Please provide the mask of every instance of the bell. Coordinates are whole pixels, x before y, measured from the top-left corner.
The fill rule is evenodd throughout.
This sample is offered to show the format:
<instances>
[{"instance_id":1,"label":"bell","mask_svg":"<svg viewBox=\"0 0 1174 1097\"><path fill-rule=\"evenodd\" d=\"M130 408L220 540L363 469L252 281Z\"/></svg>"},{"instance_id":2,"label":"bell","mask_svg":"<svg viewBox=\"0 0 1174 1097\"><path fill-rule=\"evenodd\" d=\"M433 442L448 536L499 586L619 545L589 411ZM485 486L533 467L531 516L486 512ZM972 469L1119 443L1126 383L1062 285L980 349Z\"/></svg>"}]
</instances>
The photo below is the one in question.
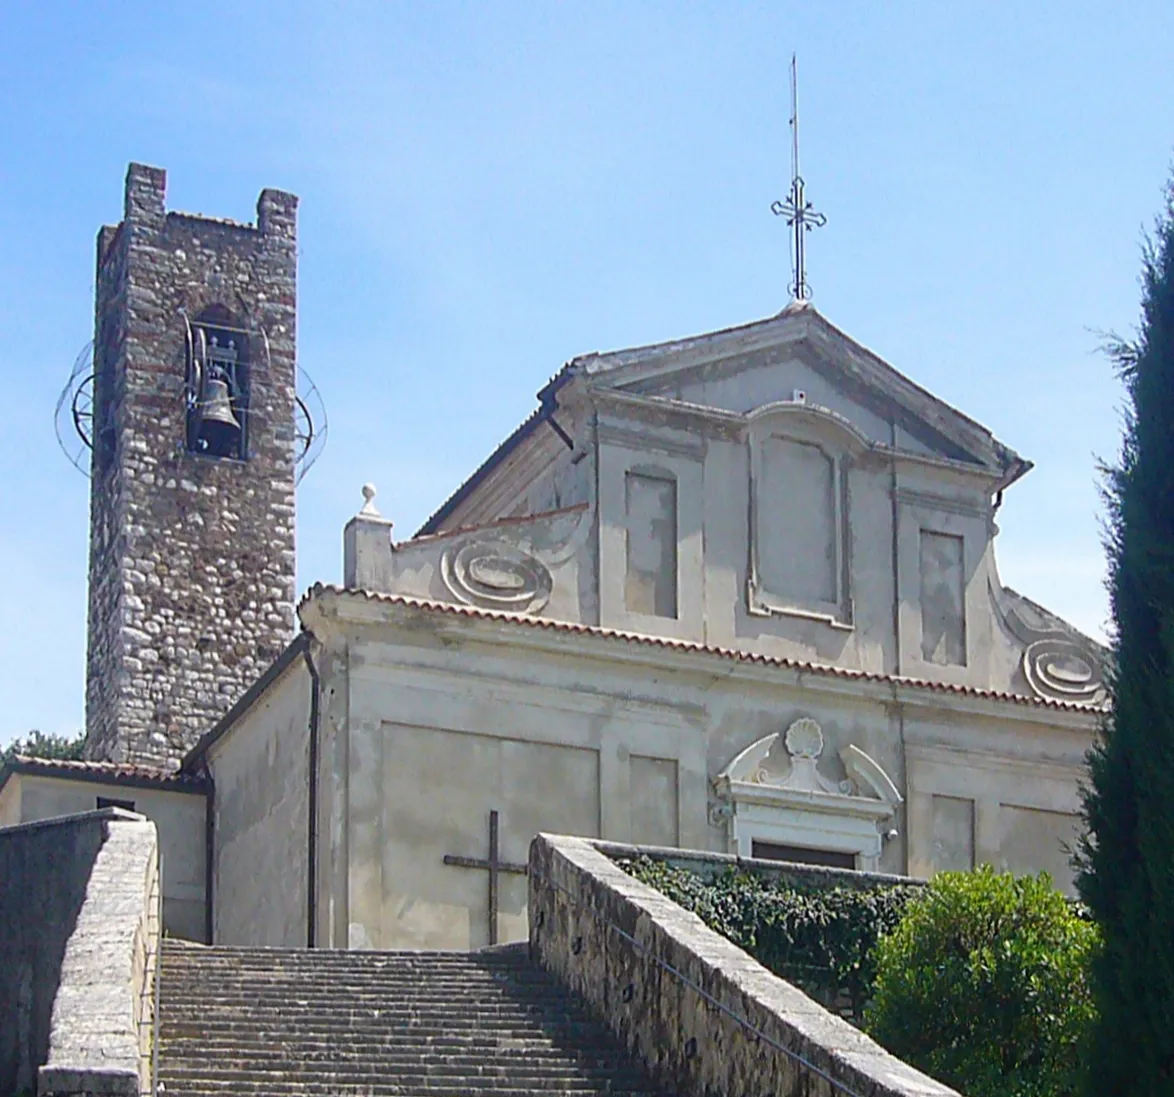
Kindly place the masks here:
<instances>
[{"instance_id":1,"label":"bell","mask_svg":"<svg viewBox=\"0 0 1174 1097\"><path fill-rule=\"evenodd\" d=\"M202 403L199 436L209 453L223 456L228 455L237 447L241 432L241 426L232 409L227 382L221 378L215 378L208 381Z\"/></svg>"}]
</instances>

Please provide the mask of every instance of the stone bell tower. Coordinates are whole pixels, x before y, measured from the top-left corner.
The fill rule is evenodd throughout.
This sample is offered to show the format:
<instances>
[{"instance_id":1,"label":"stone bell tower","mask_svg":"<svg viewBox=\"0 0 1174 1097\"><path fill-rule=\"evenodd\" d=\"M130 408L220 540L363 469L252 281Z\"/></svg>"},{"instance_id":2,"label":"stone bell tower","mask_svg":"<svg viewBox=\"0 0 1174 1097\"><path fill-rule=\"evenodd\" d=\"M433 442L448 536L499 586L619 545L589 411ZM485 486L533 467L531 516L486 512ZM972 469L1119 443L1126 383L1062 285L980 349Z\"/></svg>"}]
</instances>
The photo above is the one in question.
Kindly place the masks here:
<instances>
[{"instance_id":1,"label":"stone bell tower","mask_svg":"<svg viewBox=\"0 0 1174 1097\"><path fill-rule=\"evenodd\" d=\"M275 190L261 191L255 225L165 211L165 171L133 163L127 171L123 221L98 234L94 352L86 721L89 758L173 765L254 681L293 636L295 564L296 258L296 196Z\"/></svg>"}]
</instances>

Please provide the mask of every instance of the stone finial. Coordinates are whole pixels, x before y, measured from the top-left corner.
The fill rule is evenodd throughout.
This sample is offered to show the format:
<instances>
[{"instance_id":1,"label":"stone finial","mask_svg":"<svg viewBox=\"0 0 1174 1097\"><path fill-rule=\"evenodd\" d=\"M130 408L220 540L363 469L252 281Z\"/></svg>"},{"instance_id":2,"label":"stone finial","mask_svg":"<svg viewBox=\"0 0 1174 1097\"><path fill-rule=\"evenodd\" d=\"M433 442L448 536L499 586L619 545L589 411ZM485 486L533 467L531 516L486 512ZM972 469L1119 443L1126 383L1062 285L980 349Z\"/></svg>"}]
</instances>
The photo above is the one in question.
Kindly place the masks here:
<instances>
[{"instance_id":1,"label":"stone finial","mask_svg":"<svg viewBox=\"0 0 1174 1097\"><path fill-rule=\"evenodd\" d=\"M377 490L374 484L368 482L363 485L361 491L365 501L359 512L360 515L375 518L383 517L374 502Z\"/></svg>"}]
</instances>

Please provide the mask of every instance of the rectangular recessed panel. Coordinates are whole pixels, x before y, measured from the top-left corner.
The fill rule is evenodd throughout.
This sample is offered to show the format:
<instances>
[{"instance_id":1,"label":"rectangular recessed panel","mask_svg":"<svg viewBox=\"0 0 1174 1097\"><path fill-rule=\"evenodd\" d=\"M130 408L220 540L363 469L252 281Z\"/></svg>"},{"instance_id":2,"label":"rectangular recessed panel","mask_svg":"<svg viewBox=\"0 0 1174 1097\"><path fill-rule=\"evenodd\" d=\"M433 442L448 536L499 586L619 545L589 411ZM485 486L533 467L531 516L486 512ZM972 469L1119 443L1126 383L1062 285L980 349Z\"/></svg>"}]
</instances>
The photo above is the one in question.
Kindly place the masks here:
<instances>
[{"instance_id":1,"label":"rectangular recessed panel","mask_svg":"<svg viewBox=\"0 0 1174 1097\"><path fill-rule=\"evenodd\" d=\"M630 802L631 840L638 844L679 846L678 807L678 766L676 760L632 755L630 759Z\"/></svg>"},{"instance_id":2,"label":"rectangular recessed panel","mask_svg":"<svg viewBox=\"0 0 1174 1097\"><path fill-rule=\"evenodd\" d=\"M626 500L626 561L625 606L631 612L670 618L677 618L677 488L675 480L630 472L625 476Z\"/></svg>"},{"instance_id":3,"label":"rectangular recessed panel","mask_svg":"<svg viewBox=\"0 0 1174 1097\"><path fill-rule=\"evenodd\" d=\"M838 601L837 514L833 460L817 445L771 436L763 442L761 458L760 482L757 486L756 549L760 582L764 590L797 606L819 607Z\"/></svg>"},{"instance_id":4,"label":"rectangular recessed panel","mask_svg":"<svg viewBox=\"0 0 1174 1097\"><path fill-rule=\"evenodd\" d=\"M1000 868L1018 873L1049 872L1058 888L1070 893L1074 890L1073 885L1074 872L1071 859L1083 830L1079 816L1060 812L1007 805L1000 808L1001 819Z\"/></svg>"},{"instance_id":5,"label":"rectangular recessed panel","mask_svg":"<svg viewBox=\"0 0 1174 1097\"><path fill-rule=\"evenodd\" d=\"M599 758L597 750L386 722L382 727L382 770L367 778L371 800L362 814L351 797L351 832L361 825L375 827L379 836L378 886L352 875L352 909L361 903L381 912L380 937L368 947L475 948L488 944L488 870L445 864L445 855L485 860L489 853L489 815L499 812L499 859L525 865L533 836L540 832L596 837L600 827ZM526 935L526 876L504 871L499 878L499 942L522 940Z\"/></svg>"},{"instance_id":6,"label":"rectangular recessed panel","mask_svg":"<svg viewBox=\"0 0 1174 1097\"><path fill-rule=\"evenodd\" d=\"M919 571L922 632L922 656L925 661L941 665L966 665L965 582L963 538L923 529L920 535Z\"/></svg>"},{"instance_id":7,"label":"rectangular recessed panel","mask_svg":"<svg viewBox=\"0 0 1174 1097\"><path fill-rule=\"evenodd\" d=\"M969 799L935 795L932 799L933 803L933 866L935 871L967 871L974 868L974 801Z\"/></svg>"}]
</instances>

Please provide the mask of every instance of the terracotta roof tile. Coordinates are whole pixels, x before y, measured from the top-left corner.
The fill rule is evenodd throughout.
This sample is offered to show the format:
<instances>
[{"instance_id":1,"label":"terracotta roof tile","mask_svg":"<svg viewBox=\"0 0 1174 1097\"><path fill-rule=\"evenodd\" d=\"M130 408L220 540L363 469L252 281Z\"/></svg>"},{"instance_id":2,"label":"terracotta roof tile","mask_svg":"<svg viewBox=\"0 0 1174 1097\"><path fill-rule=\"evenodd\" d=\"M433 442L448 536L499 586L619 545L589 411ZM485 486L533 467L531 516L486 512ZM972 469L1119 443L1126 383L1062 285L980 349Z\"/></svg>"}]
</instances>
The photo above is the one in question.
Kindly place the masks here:
<instances>
[{"instance_id":1,"label":"terracotta roof tile","mask_svg":"<svg viewBox=\"0 0 1174 1097\"><path fill-rule=\"evenodd\" d=\"M141 764L42 758L17 754L6 767L18 772L40 774L48 776L76 777L98 781L107 779L114 783L134 782L138 784L197 791L204 790L204 782L196 776L154 766Z\"/></svg>"},{"instance_id":2,"label":"terracotta roof tile","mask_svg":"<svg viewBox=\"0 0 1174 1097\"><path fill-rule=\"evenodd\" d=\"M922 678L887 674L840 667L783 656L772 656L685 640L652 636L628 631L448 603L411 596L344 588L331 584L315 583L302 599L302 603L321 594L333 593L454 616L499 621L537 629L601 637L661 649L698 653L737 662L782 668L823 676L891 684L911 688L1072 712L1095 714L1106 711L1106 706L1028 696L1007 691L938 682Z\"/></svg>"}]
</instances>

